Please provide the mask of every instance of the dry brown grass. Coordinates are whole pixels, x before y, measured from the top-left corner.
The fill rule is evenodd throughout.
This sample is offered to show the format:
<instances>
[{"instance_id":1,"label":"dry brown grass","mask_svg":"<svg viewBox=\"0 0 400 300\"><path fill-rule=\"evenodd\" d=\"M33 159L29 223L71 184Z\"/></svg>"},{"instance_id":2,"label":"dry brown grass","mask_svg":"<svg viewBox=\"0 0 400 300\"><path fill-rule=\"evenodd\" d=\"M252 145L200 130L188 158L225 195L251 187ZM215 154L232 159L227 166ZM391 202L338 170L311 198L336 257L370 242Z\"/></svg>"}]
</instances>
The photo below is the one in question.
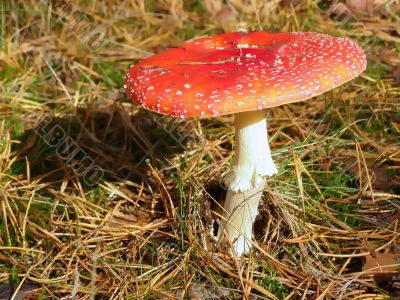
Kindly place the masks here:
<instances>
[{"instance_id":1,"label":"dry brown grass","mask_svg":"<svg viewBox=\"0 0 400 300\"><path fill-rule=\"evenodd\" d=\"M92 299L305 299L384 299L399 292L396 264L385 274L373 275L362 268L366 259L376 259L382 253L398 254L398 211L400 200L400 89L396 66L400 64L399 16L396 1L375 3L371 12L353 12L352 18L344 22L337 11L329 17L326 11L336 4L326 1L231 1L231 8L216 0L192 1L173 0L151 1L80 1L60 2L23 0L3 2L0 60L0 117L0 283L22 290L29 281L35 298ZM254 230L257 237L256 250L240 260L214 248L212 233L225 192L220 182L229 165L233 140L230 116L210 119L180 120L143 111L129 101L122 90L122 79L131 63L167 47L175 46L191 38L240 28L287 31L317 31L358 39L367 49L369 68L360 78L308 102L270 109L269 125L274 157L278 163L280 174L270 179ZM86 178L89 158L104 174L90 186ZM60 149L50 143L61 131L67 140ZM98 30L95 40L90 33ZM83 150L75 155L73 149Z\"/></svg>"}]
</instances>

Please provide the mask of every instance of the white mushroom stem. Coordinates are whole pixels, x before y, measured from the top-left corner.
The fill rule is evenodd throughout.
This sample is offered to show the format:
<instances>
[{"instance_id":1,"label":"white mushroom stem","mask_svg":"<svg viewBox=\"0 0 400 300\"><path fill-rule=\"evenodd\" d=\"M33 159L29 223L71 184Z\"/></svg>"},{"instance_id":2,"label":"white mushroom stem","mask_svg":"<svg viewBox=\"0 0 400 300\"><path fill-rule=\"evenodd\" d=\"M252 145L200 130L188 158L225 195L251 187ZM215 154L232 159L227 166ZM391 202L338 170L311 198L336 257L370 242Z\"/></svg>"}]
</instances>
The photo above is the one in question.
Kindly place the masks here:
<instances>
[{"instance_id":1,"label":"white mushroom stem","mask_svg":"<svg viewBox=\"0 0 400 300\"><path fill-rule=\"evenodd\" d=\"M253 223L258 212L258 207L265 185L265 176L270 176L277 173L277 170L271 156L268 139L265 111L259 110L235 114L235 153L231 168L226 178L226 182L228 190L224 206L223 220L219 229L218 238L220 242L229 240L232 244L237 255L241 255L246 253L251 249L252 227Z\"/></svg>"}]
</instances>

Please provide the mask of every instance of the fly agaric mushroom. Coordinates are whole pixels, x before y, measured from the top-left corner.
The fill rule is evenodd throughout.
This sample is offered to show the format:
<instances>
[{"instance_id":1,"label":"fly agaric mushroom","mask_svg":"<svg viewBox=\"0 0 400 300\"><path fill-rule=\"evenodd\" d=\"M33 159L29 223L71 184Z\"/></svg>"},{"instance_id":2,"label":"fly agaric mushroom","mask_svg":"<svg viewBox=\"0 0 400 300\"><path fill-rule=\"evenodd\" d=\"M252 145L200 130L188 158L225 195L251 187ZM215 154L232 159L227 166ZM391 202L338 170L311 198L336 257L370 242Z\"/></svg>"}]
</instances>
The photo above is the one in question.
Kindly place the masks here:
<instances>
[{"instance_id":1,"label":"fly agaric mushroom","mask_svg":"<svg viewBox=\"0 0 400 300\"><path fill-rule=\"evenodd\" d=\"M235 32L197 39L187 42L180 47L168 49L144 60L130 68L125 80L127 92L134 101L147 109L183 118L201 116L209 117L230 114L234 114L235 138L235 151L230 171L225 179L228 189L224 207L224 217L219 228L218 239L231 242L237 255L242 255L251 248L252 226L265 185L265 177L278 173L269 148L266 123L266 108L305 100L323 93L348 81L359 75L366 68L366 58L362 49L355 43L349 40L311 32L299 33Z\"/></svg>"}]
</instances>

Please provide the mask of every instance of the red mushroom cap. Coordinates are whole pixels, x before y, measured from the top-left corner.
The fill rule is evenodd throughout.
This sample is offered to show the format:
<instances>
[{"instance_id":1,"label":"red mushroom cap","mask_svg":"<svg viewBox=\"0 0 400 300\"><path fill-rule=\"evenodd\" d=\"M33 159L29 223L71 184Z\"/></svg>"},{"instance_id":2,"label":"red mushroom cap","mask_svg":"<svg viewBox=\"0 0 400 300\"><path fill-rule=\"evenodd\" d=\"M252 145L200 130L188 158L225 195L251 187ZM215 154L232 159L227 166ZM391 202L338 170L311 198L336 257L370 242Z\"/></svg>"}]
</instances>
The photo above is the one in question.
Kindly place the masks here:
<instances>
[{"instance_id":1,"label":"red mushroom cap","mask_svg":"<svg viewBox=\"0 0 400 300\"><path fill-rule=\"evenodd\" d=\"M177 48L171 48L150 57L131 67L125 79L127 92L134 101L146 108L165 114L183 117L200 116L214 116L272 107L308 99L342 84L359 75L366 68L366 58L363 50L355 43L349 40L311 32L299 33L236 32L217 35L190 41Z\"/></svg>"}]
</instances>

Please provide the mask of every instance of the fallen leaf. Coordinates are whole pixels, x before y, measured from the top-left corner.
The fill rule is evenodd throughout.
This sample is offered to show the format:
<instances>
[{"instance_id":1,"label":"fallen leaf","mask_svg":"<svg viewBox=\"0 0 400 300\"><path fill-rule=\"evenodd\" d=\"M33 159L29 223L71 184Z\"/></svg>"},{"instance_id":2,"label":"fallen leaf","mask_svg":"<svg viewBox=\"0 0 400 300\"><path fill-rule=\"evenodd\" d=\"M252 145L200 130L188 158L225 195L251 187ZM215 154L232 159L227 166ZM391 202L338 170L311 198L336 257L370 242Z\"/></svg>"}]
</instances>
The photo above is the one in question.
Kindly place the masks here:
<instances>
[{"instance_id":1,"label":"fallen leaf","mask_svg":"<svg viewBox=\"0 0 400 300\"><path fill-rule=\"evenodd\" d=\"M347 4L353 11L366 14L372 14L374 6L374 1L372 0L346 0Z\"/></svg>"},{"instance_id":2,"label":"fallen leaf","mask_svg":"<svg viewBox=\"0 0 400 300\"><path fill-rule=\"evenodd\" d=\"M356 180L356 185L360 186L360 178L362 185L368 184L368 176L369 178L372 189L377 190L385 190L394 186L396 182L386 166L377 162L373 159L365 157L366 165L362 162L363 161L359 162L356 157L348 157L342 160L346 167L346 171L352 175Z\"/></svg>"},{"instance_id":3,"label":"fallen leaf","mask_svg":"<svg viewBox=\"0 0 400 300\"><path fill-rule=\"evenodd\" d=\"M223 3L222 1L208 0L203 0L202 3L203 6L207 12L213 16L215 16L216 12L218 12L222 9Z\"/></svg>"},{"instance_id":4,"label":"fallen leaf","mask_svg":"<svg viewBox=\"0 0 400 300\"><path fill-rule=\"evenodd\" d=\"M275 1L265 1L265 2L261 10L261 15L267 20L268 20L274 15L275 15L279 7L279 2Z\"/></svg>"},{"instance_id":5,"label":"fallen leaf","mask_svg":"<svg viewBox=\"0 0 400 300\"><path fill-rule=\"evenodd\" d=\"M376 253L373 255L369 255L366 257L366 261L362 268L363 271L366 272L375 274L380 273L389 273L398 272L397 270L400 265L396 254L394 253Z\"/></svg>"},{"instance_id":6,"label":"fallen leaf","mask_svg":"<svg viewBox=\"0 0 400 300\"><path fill-rule=\"evenodd\" d=\"M195 300L216 299L230 299L231 294L229 290L225 288L206 285L193 284L191 286L186 294L191 300ZM174 293L174 299L184 299L185 294L184 290L180 289ZM165 300L170 298L165 297L161 297L156 300Z\"/></svg>"},{"instance_id":7,"label":"fallen leaf","mask_svg":"<svg viewBox=\"0 0 400 300\"><path fill-rule=\"evenodd\" d=\"M398 66L397 66L392 69L392 76L394 80L397 85L400 85L400 67Z\"/></svg>"},{"instance_id":8,"label":"fallen leaf","mask_svg":"<svg viewBox=\"0 0 400 300\"><path fill-rule=\"evenodd\" d=\"M216 18L218 22L225 32L227 32L234 31L237 25L237 16L236 18L237 13L233 6L231 5L223 5L220 11L217 13Z\"/></svg>"},{"instance_id":9,"label":"fallen leaf","mask_svg":"<svg viewBox=\"0 0 400 300\"><path fill-rule=\"evenodd\" d=\"M380 51L380 58L382 62L390 66L396 66L391 69L393 70L398 69L399 72L399 67L397 66L400 61L399 55L397 54L397 50L393 48L387 47L382 47Z\"/></svg>"},{"instance_id":10,"label":"fallen leaf","mask_svg":"<svg viewBox=\"0 0 400 300\"><path fill-rule=\"evenodd\" d=\"M362 268L363 271L370 274L373 274L374 280L379 287L384 289L392 293L393 291L397 289L396 285L398 284L399 271L399 260L396 253L374 253L366 257L366 261Z\"/></svg>"},{"instance_id":11,"label":"fallen leaf","mask_svg":"<svg viewBox=\"0 0 400 300\"><path fill-rule=\"evenodd\" d=\"M392 224L397 220L399 216L397 212L393 211L378 211L374 213L364 212L363 215L365 219L365 220L369 220L371 222L380 226L388 226L386 225Z\"/></svg>"},{"instance_id":12,"label":"fallen leaf","mask_svg":"<svg viewBox=\"0 0 400 300\"><path fill-rule=\"evenodd\" d=\"M295 7L301 4L303 4L301 3L305 1L301 0L284 0L280 3L284 6L291 6Z\"/></svg>"},{"instance_id":13,"label":"fallen leaf","mask_svg":"<svg viewBox=\"0 0 400 300\"><path fill-rule=\"evenodd\" d=\"M382 16L386 18L390 18L394 15L399 13L400 11L400 5L394 1L391 4L390 2L384 3L386 2L377 3L377 10ZM400 29L397 29L398 34L400 34Z\"/></svg>"},{"instance_id":14,"label":"fallen leaf","mask_svg":"<svg viewBox=\"0 0 400 300\"><path fill-rule=\"evenodd\" d=\"M327 12L327 14L328 16L336 21L342 21L346 19L347 17L352 15L352 13L349 7L343 3L339 2L332 5Z\"/></svg>"},{"instance_id":15,"label":"fallen leaf","mask_svg":"<svg viewBox=\"0 0 400 300\"><path fill-rule=\"evenodd\" d=\"M22 285L16 294L12 299L18 300L22 300L37 299L38 295L39 294L41 289L39 285L38 284L30 283L23 283ZM0 298L1 300L5 299L9 299L13 296L18 285L0 285Z\"/></svg>"},{"instance_id":16,"label":"fallen leaf","mask_svg":"<svg viewBox=\"0 0 400 300\"><path fill-rule=\"evenodd\" d=\"M133 212L123 211L122 210L121 206L119 209L114 212L110 223L111 226L119 227L122 225L135 225L148 223L150 219L150 214L146 212L138 210L132 211Z\"/></svg>"}]
</instances>

